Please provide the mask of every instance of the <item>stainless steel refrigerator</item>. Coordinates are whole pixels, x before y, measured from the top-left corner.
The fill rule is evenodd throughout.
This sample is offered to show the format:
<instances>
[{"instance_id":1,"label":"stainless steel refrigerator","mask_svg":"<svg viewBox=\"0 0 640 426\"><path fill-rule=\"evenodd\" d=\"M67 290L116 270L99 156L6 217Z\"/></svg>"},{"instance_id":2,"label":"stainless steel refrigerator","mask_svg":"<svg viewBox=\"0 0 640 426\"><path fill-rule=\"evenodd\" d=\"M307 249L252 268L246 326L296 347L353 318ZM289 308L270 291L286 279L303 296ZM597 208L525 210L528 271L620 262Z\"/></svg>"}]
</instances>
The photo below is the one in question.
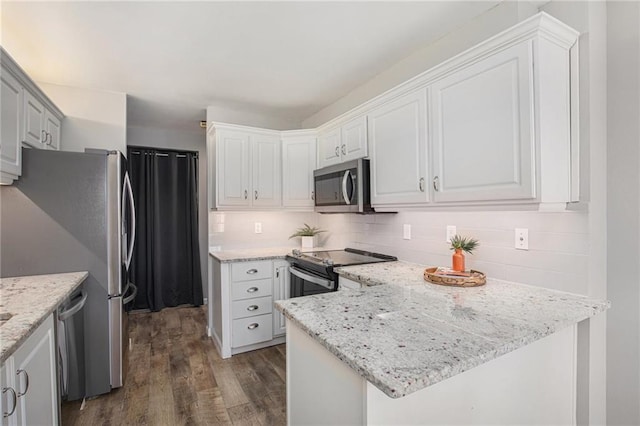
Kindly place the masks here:
<instances>
[{"instance_id":1,"label":"stainless steel refrigerator","mask_svg":"<svg viewBox=\"0 0 640 426\"><path fill-rule=\"evenodd\" d=\"M88 294L84 311L84 381L86 397L107 393L113 388L122 386L126 374L128 338L126 305L134 300L137 289L127 277L135 240L135 207L124 156L116 151L87 150L83 153L28 149L22 151L22 175L12 186L1 186L0 194L0 277L58 273L87 270L90 274L83 286Z\"/></svg>"}]
</instances>

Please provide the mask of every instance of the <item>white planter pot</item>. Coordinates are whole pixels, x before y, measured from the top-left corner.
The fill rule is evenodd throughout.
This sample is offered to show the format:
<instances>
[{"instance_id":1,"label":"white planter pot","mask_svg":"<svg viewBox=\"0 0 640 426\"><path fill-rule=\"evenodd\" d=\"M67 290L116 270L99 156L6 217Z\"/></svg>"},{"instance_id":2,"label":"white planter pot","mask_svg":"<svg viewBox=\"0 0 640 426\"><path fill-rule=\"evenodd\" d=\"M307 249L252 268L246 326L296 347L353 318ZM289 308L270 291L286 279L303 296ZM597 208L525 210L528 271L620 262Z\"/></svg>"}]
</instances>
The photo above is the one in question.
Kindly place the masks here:
<instances>
[{"instance_id":1,"label":"white planter pot","mask_svg":"<svg viewBox=\"0 0 640 426\"><path fill-rule=\"evenodd\" d=\"M304 248L314 248L316 245L316 236L302 236L301 239L301 247Z\"/></svg>"}]
</instances>

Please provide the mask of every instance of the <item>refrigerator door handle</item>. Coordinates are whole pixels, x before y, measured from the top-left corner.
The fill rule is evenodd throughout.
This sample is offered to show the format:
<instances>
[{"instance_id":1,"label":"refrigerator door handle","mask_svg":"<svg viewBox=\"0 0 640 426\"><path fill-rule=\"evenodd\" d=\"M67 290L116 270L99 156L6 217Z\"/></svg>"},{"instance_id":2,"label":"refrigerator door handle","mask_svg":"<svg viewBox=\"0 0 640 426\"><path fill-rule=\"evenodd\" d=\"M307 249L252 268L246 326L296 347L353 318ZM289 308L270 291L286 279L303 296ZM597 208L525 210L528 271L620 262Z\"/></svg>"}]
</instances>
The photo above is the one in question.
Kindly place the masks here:
<instances>
[{"instance_id":1,"label":"refrigerator door handle","mask_svg":"<svg viewBox=\"0 0 640 426\"><path fill-rule=\"evenodd\" d=\"M124 213L125 195L125 191L128 195L128 199L130 207L131 213L131 236L129 240L129 244L128 251L125 262L126 271L130 269L129 268L133 254L133 250L135 241L136 233L136 219L135 204L130 180L128 172L126 171L124 180L123 203L123 212L122 219L124 222Z\"/></svg>"}]
</instances>

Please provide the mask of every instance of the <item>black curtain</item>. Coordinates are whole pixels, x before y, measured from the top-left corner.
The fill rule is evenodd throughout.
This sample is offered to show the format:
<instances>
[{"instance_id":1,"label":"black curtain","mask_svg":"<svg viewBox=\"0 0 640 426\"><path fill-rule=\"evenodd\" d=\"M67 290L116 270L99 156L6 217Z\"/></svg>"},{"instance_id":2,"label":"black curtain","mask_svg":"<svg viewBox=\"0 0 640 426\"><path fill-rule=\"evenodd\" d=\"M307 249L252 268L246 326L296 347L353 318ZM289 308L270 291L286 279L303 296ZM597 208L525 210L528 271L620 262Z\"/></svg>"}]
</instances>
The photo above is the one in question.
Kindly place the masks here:
<instances>
[{"instance_id":1,"label":"black curtain","mask_svg":"<svg viewBox=\"0 0 640 426\"><path fill-rule=\"evenodd\" d=\"M148 309L159 312L162 308L188 304L198 306L203 304L203 295L199 253L198 220L197 153L174 151L137 147L128 147L128 160L132 186L136 202L136 212L137 234L131 269L133 281L138 286L138 294L134 303L134 309Z\"/></svg>"}]
</instances>

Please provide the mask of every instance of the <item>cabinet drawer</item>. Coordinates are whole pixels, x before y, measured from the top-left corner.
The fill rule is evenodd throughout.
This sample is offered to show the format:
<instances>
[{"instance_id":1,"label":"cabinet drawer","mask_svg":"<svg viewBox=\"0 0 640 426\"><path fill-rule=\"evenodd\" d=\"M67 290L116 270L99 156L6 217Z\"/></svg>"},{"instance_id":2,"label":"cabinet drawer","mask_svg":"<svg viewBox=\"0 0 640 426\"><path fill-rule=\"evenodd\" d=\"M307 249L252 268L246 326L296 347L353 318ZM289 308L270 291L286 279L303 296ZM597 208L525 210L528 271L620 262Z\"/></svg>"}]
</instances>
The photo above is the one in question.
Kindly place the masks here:
<instances>
[{"instance_id":1,"label":"cabinet drawer","mask_svg":"<svg viewBox=\"0 0 640 426\"><path fill-rule=\"evenodd\" d=\"M273 338L272 325L272 314L269 314L233 320L232 325L232 347L236 348L271 340Z\"/></svg>"},{"instance_id":2,"label":"cabinet drawer","mask_svg":"<svg viewBox=\"0 0 640 426\"><path fill-rule=\"evenodd\" d=\"M232 300L238 300L268 296L272 296L272 278L267 279L243 282L232 282Z\"/></svg>"},{"instance_id":3,"label":"cabinet drawer","mask_svg":"<svg viewBox=\"0 0 640 426\"><path fill-rule=\"evenodd\" d=\"M268 296L269 297L256 298L241 300L232 302L232 318L236 319L272 313L273 305L272 297Z\"/></svg>"},{"instance_id":4,"label":"cabinet drawer","mask_svg":"<svg viewBox=\"0 0 640 426\"><path fill-rule=\"evenodd\" d=\"M263 279L272 277L272 262L267 260L268 261L239 262L231 264L231 273L232 281L245 281Z\"/></svg>"}]
</instances>

